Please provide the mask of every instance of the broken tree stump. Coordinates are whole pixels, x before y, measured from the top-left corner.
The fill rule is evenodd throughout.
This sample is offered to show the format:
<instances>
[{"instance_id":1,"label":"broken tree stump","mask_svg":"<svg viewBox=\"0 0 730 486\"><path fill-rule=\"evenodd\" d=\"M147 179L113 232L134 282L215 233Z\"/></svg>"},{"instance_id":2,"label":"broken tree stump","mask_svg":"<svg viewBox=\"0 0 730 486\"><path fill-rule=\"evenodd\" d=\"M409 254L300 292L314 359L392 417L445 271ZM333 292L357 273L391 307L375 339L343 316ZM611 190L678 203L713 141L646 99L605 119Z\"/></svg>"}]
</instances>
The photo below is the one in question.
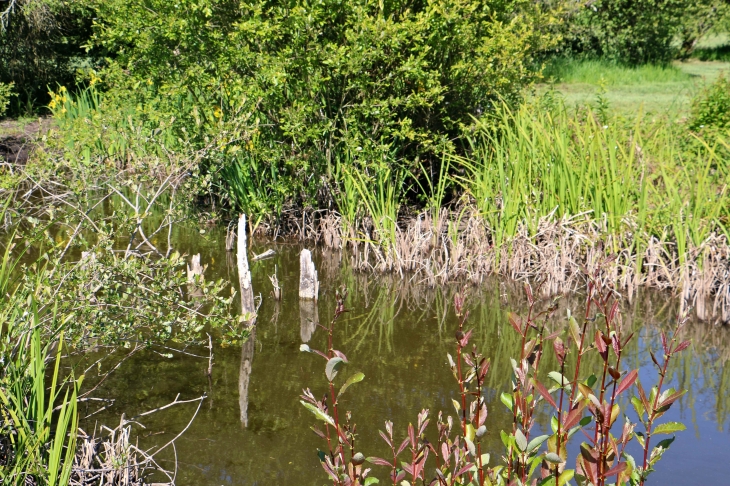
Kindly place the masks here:
<instances>
[{"instance_id":1,"label":"broken tree stump","mask_svg":"<svg viewBox=\"0 0 730 486\"><path fill-rule=\"evenodd\" d=\"M237 248L237 263L241 296L241 308L242 316L248 326L254 325L256 318L256 311L249 267L247 256L246 225L246 218L245 214L241 214L239 218L237 237L238 235Z\"/></svg>"},{"instance_id":2,"label":"broken tree stump","mask_svg":"<svg viewBox=\"0 0 730 486\"><path fill-rule=\"evenodd\" d=\"M311 251L304 249L300 255L300 280L299 295L300 299L311 300L317 300L318 296L319 284L315 267L311 257Z\"/></svg>"}]
</instances>

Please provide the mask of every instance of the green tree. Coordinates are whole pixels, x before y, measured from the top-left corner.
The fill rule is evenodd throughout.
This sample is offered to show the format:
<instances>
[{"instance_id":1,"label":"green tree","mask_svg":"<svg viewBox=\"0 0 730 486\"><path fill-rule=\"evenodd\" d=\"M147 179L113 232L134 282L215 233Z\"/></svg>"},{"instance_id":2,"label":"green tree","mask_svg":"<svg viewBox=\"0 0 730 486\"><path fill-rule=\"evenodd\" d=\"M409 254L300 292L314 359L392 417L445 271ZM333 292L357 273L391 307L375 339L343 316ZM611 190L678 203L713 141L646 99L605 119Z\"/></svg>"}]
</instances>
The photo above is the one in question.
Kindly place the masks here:
<instances>
[{"instance_id":1,"label":"green tree","mask_svg":"<svg viewBox=\"0 0 730 486\"><path fill-rule=\"evenodd\" d=\"M593 2L582 3L574 9L567 24L564 47L569 53L601 57L628 64L655 63L667 62L679 55L688 56L701 37L712 30L728 15L727 0L598 0Z\"/></svg>"},{"instance_id":2,"label":"green tree","mask_svg":"<svg viewBox=\"0 0 730 486\"><path fill-rule=\"evenodd\" d=\"M47 103L49 86L52 90L59 84L74 85L74 70L88 64L89 56L83 46L88 40L91 34L91 10L84 6L85 2L70 2L59 0L0 0L0 83L14 83L18 102L11 107L11 113L17 114L21 107L25 110Z\"/></svg>"},{"instance_id":3,"label":"green tree","mask_svg":"<svg viewBox=\"0 0 730 486\"><path fill-rule=\"evenodd\" d=\"M237 164L256 168L271 192L283 196L293 194L304 202L316 197L323 178L329 180L340 153L354 153L363 163L410 164L417 159L434 159L445 150L453 150L453 140L472 118L489 110L497 99L515 100L539 72L535 54L552 45L555 37L551 32L557 20L552 8L531 0L429 0L324 0L320 1L222 0L91 0L97 14L93 43L110 54L107 67L101 74L106 88L119 92L126 90L143 107L154 106L154 116L174 120L181 137L201 144L232 119L247 119L239 137L206 161L207 174L227 173L225 168Z\"/></svg>"}]
</instances>

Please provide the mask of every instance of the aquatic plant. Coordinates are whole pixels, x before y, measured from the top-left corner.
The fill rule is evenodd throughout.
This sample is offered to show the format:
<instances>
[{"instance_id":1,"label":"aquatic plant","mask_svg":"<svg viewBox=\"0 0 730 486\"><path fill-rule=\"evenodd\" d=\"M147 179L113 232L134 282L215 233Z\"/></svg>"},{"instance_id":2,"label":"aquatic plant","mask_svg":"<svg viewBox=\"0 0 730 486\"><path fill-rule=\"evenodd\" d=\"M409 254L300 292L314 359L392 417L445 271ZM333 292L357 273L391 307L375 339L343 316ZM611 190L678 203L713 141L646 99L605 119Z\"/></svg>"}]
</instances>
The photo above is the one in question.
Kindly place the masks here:
<instances>
[{"instance_id":1,"label":"aquatic plant","mask_svg":"<svg viewBox=\"0 0 730 486\"><path fill-rule=\"evenodd\" d=\"M66 377L59 375L63 346L63 334L47 339L42 338L40 319L34 299L27 300L28 307L18 305L4 306L0 315L0 356L3 366L0 376L0 481L4 484L41 484L51 486L68 484L71 473L75 451L78 419L77 408L78 390L83 378ZM46 377L48 373L51 381L47 389ZM54 365L49 370L49 362L52 358Z\"/></svg>"},{"instance_id":2,"label":"aquatic plant","mask_svg":"<svg viewBox=\"0 0 730 486\"><path fill-rule=\"evenodd\" d=\"M368 457L355 448L356 426L349 411L343 416L339 398L349 386L365 379L360 372L346 380L336 395L334 382L340 367L347 362L346 355L333 347L332 336L336 321L345 311L346 292L338 293L335 315L328 328L328 349L326 353L302 345L300 350L320 355L326 362L325 370L330 392L318 401L308 387L302 394L301 403L325 424L326 433L313 426L314 432L327 442L327 448L318 452L321 464L334 485L367 485L379 483L365 463L385 468L392 485L518 485L522 484L565 485L573 481L580 485L602 486L609 483L637 486L643 485L673 441L675 433L686 428L679 422L656 423L685 392L666 387L665 379L670 361L691 343L678 340L686 321L686 315L679 316L673 334L661 333L661 357L648 352L658 371L657 384L647 389L638 379L638 369L622 369L623 351L635 335L622 322L617 294L600 280L600 271L586 273L587 283L585 309L581 316L568 315L567 324L556 324L552 316L557 308L556 301L545 303L535 298L531 284L524 285L529 308L525 316L509 315L509 323L520 339L519 359L511 359L512 387L499 397L512 416L512 429L499 431L504 450L500 461L483 449L483 439L490 433L485 425L487 415L486 384L490 363L470 341L473 330L465 328L470 314L465 307L465 293L454 295L454 309L458 318L458 327L455 331L456 356L446 355L458 387L456 397L452 399L457 418L438 413L436 440L428 440L429 411L425 409L419 413L415 424L408 424L405 438L401 441L394 432L393 423L386 420L385 431L378 432L392 453L391 458ZM539 436L535 430L537 414L549 415L550 428ZM568 444L579 430L585 436L573 458L569 457ZM540 368L546 353L553 353L560 369L547 371ZM630 454L627 445L637 442L643 456L638 461ZM639 430L626 409L628 401L644 430ZM658 435L672 435L652 445L652 438Z\"/></svg>"}]
</instances>

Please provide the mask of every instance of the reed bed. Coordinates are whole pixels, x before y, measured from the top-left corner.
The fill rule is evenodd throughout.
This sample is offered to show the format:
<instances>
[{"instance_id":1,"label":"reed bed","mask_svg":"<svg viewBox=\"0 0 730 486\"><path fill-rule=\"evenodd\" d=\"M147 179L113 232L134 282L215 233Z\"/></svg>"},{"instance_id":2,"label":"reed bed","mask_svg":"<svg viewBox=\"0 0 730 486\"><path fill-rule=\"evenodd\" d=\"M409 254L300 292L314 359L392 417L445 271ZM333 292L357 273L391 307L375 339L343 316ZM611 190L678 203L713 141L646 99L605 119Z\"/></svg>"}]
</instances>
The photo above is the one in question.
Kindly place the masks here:
<instances>
[{"instance_id":1,"label":"reed bed","mask_svg":"<svg viewBox=\"0 0 730 486\"><path fill-rule=\"evenodd\" d=\"M481 282L491 274L518 280L546 279L543 291L549 294L573 291L582 286L584 272L601 267L602 278L632 299L640 286L675 292L684 306L693 306L699 319L730 322L730 208L728 159L730 147L722 136L702 138L666 120L648 120L639 115L631 121L588 110L570 114L563 110L524 105L513 112L505 106L490 118L480 121L468 139L468 156L447 158L437 179L420 186L428 204L420 213L407 216L393 187L402 182L383 183L389 174L352 178L347 181L359 198L350 198L342 213L331 212L320 217L309 231L329 248L351 248L354 267L364 271L389 272L435 285L454 280ZM457 194L458 201L444 208L445 194ZM604 255L611 255L610 262L603 262Z\"/></svg>"}]
</instances>

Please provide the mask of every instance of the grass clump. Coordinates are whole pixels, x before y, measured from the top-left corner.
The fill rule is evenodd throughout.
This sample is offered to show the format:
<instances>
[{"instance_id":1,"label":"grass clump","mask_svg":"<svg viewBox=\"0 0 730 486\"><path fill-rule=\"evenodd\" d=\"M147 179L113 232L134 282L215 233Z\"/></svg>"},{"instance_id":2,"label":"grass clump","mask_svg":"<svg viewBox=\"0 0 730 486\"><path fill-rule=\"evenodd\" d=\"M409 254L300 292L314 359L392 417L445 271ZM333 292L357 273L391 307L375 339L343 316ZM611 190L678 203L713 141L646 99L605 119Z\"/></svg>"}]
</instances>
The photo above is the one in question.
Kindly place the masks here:
<instances>
[{"instance_id":1,"label":"grass clump","mask_svg":"<svg viewBox=\"0 0 730 486\"><path fill-rule=\"evenodd\" d=\"M602 59L581 59L562 57L556 57L547 63L543 72L544 78L548 80L552 79L557 82L564 83L579 83L610 86L632 86L659 83L685 83L691 80L691 76L672 64L645 64L633 66L622 65L618 63Z\"/></svg>"}]
</instances>

